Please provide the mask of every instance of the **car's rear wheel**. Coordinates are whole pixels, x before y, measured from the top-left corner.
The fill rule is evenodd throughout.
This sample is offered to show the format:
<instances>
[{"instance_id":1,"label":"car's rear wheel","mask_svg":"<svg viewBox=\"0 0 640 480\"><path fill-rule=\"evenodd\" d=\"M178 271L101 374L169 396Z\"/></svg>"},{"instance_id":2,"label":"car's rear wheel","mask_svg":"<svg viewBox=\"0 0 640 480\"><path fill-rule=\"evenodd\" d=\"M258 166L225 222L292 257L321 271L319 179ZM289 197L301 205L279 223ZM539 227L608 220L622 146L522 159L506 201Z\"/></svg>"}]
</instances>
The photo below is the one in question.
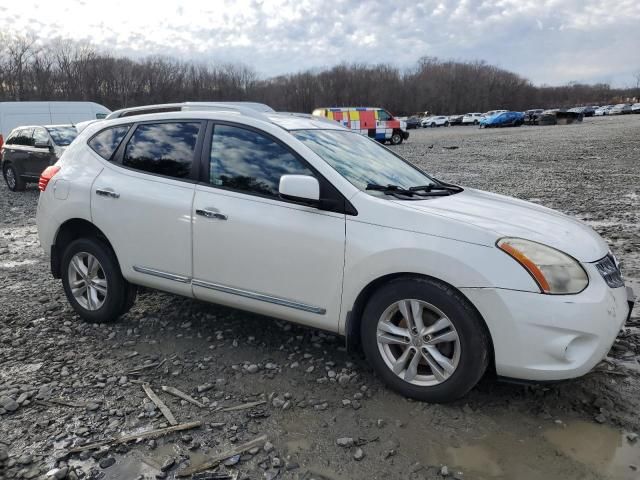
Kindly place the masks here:
<instances>
[{"instance_id":1,"label":"car's rear wheel","mask_svg":"<svg viewBox=\"0 0 640 480\"><path fill-rule=\"evenodd\" d=\"M445 122L444 125L445 127L449 127L450 125L450 123L449 122Z\"/></svg>"},{"instance_id":2,"label":"car's rear wheel","mask_svg":"<svg viewBox=\"0 0 640 480\"><path fill-rule=\"evenodd\" d=\"M68 300L74 309L84 320L94 323L101 323L114 321L129 310L135 301L135 287L131 286L122 276L116 257L110 247L100 240L92 238L82 238L72 242L66 249L62 257L62 277L63 287Z\"/></svg>"},{"instance_id":3,"label":"car's rear wheel","mask_svg":"<svg viewBox=\"0 0 640 480\"><path fill-rule=\"evenodd\" d=\"M24 191L26 184L15 168L11 163L6 163L3 168L3 175L6 183L8 187L11 191Z\"/></svg>"},{"instance_id":4,"label":"car's rear wheel","mask_svg":"<svg viewBox=\"0 0 640 480\"><path fill-rule=\"evenodd\" d=\"M361 333L363 348L368 360L385 383L392 389L405 396L429 402L447 402L463 396L479 381L486 369L489 361L490 343L482 319L470 303L458 292L451 287L435 280L423 278L401 278L390 282L375 292L366 307L362 318Z\"/></svg>"},{"instance_id":5,"label":"car's rear wheel","mask_svg":"<svg viewBox=\"0 0 640 480\"><path fill-rule=\"evenodd\" d=\"M402 134L399 132L393 132L392 137L391 135L390 143L393 145L398 145L402 143L403 139Z\"/></svg>"}]
</instances>

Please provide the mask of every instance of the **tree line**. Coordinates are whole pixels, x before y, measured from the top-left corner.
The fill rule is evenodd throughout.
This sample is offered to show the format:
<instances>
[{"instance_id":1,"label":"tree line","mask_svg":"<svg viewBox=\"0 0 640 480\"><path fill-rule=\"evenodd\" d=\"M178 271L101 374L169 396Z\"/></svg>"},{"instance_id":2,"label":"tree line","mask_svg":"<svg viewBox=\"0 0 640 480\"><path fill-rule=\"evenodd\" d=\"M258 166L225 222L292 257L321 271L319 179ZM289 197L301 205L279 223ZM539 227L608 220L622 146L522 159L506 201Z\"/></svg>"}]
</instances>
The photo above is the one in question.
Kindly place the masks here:
<instances>
[{"instance_id":1,"label":"tree line","mask_svg":"<svg viewBox=\"0 0 640 480\"><path fill-rule=\"evenodd\" d=\"M524 77L481 61L465 62L423 56L412 68L401 68L388 64L367 64L351 63L265 78L251 67L240 63L214 64L156 56L138 59L114 55L91 45L58 40L43 45L34 38L0 34L0 101L29 101L42 100L93 101L114 109L138 105L187 101L258 101L282 111L310 112L315 108L325 106L381 106L398 115L427 111L444 114L478 112L501 108L515 110L566 107L580 105L618 103L632 97L640 97L640 88L615 89L606 84L591 85L575 83L563 86L536 86Z\"/></svg>"}]
</instances>

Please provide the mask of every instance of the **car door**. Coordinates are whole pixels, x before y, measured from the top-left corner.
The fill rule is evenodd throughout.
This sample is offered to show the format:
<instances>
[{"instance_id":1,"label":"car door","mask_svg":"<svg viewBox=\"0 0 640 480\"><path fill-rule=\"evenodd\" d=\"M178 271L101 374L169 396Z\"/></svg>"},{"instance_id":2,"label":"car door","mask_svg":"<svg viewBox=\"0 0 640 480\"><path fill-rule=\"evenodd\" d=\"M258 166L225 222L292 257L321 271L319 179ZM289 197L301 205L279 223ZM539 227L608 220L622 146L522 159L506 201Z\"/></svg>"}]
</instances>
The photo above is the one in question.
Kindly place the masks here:
<instances>
[{"instance_id":1,"label":"car door","mask_svg":"<svg viewBox=\"0 0 640 480\"><path fill-rule=\"evenodd\" d=\"M217 123L205 139L203 170L205 182L196 186L193 210L193 291L197 298L241 308L322 328L337 328L338 324L344 260L345 234L345 216L343 212L322 210L316 207L283 200L278 195L279 178L286 174L313 175L320 181L322 197L335 190L297 154L278 139L261 131L234 124Z\"/></svg>"},{"instance_id":2,"label":"car door","mask_svg":"<svg viewBox=\"0 0 640 480\"><path fill-rule=\"evenodd\" d=\"M45 128L41 127L35 127L33 131L33 144L28 154L28 158L27 163L30 173L35 176L39 176L46 167L56 162L51 139Z\"/></svg>"},{"instance_id":3,"label":"car door","mask_svg":"<svg viewBox=\"0 0 640 480\"><path fill-rule=\"evenodd\" d=\"M93 183L91 195L91 210L94 224L101 229L114 247L123 275L134 283L190 296L192 292L190 282L192 274L191 251L191 213L198 162L204 130L200 120L181 120L173 121L145 122L103 131L105 142L95 142L96 136L88 142L97 154L110 160ZM121 136L123 127L129 130L113 158L109 158L109 148L103 149L102 144L109 144L110 138Z\"/></svg>"}]
</instances>

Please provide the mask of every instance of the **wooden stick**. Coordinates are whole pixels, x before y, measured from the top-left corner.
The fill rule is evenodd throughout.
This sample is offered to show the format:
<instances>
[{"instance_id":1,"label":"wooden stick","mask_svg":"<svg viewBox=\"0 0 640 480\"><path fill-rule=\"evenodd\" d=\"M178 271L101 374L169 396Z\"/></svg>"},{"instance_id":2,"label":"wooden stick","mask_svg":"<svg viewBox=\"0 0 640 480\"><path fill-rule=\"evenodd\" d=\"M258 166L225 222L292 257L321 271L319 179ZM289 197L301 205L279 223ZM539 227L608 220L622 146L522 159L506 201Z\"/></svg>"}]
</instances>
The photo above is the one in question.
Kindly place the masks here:
<instances>
[{"instance_id":1,"label":"wooden stick","mask_svg":"<svg viewBox=\"0 0 640 480\"><path fill-rule=\"evenodd\" d=\"M129 435L118 438L113 438L99 442L73 448L69 450L69 453L76 453L87 450L93 450L105 445L113 444L114 445L126 443L140 439L155 438L166 435L170 433L196 428L201 426L203 422L197 421L160 429L153 430L136 434Z\"/></svg>"},{"instance_id":2,"label":"wooden stick","mask_svg":"<svg viewBox=\"0 0 640 480\"><path fill-rule=\"evenodd\" d=\"M199 472L213 468L226 459L242 453L255 447L261 447L267 440L267 435L262 435L244 444L238 445L227 451L212 457L199 465L192 466L184 470L176 472L176 477L187 477Z\"/></svg>"},{"instance_id":3,"label":"wooden stick","mask_svg":"<svg viewBox=\"0 0 640 480\"><path fill-rule=\"evenodd\" d=\"M76 402L59 398L53 398L48 400L49 402L54 403L61 405L72 407L84 408L88 405L87 402Z\"/></svg>"},{"instance_id":4,"label":"wooden stick","mask_svg":"<svg viewBox=\"0 0 640 480\"><path fill-rule=\"evenodd\" d=\"M174 416L170 410L155 393L148 384L143 384L142 387L146 394L159 409L171 425L177 425L178 423Z\"/></svg>"},{"instance_id":5,"label":"wooden stick","mask_svg":"<svg viewBox=\"0 0 640 480\"><path fill-rule=\"evenodd\" d=\"M264 400L258 400L260 401L251 402L231 407L228 407L220 409L219 411L225 412L229 412L242 410L252 408L266 403L266 401Z\"/></svg>"},{"instance_id":6,"label":"wooden stick","mask_svg":"<svg viewBox=\"0 0 640 480\"><path fill-rule=\"evenodd\" d=\"M173 387L169 386L161 386L162 390L168 393L180 398L193 404L201 408L205 408L204 404L196 400L187 394Z\"/></svg>"}]
</instances>

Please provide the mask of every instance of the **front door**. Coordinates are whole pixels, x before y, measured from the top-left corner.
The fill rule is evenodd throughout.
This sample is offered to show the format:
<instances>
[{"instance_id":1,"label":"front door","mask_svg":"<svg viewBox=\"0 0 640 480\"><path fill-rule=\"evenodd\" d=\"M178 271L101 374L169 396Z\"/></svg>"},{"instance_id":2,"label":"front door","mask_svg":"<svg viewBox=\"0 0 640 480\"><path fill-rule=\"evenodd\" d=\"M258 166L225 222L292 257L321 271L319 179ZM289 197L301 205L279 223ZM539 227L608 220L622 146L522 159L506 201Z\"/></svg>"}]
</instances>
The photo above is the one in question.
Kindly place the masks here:
<instances>
[{"instance_id":1,"label":"front door","mask_svg":"<svg viewBox=\"0 0 640 480\"><path fill-rule=\"evenodd\" d=\"M179 121L142 123L132 126L110 164L106 165L93 184L91 195L91 207L94 224L108 237L117 253L123 276L134 283L191 296L191 210L194 193L194 159L199 156L202 129L200 121L180 120ZM96 142L97 136L88 143L95 151L106 159L111 157L109 148L105 148L121 126L104 131L105 141Z\"/></svg>"},{"instance_id":2,"label":"front door","mask_svg":"<svg viewBox=\"0 0 640 480\"><path fill-rule=\"evenodd\" d=\"M337 328L343 275L345 236L345 215L279 199L278 189L280 177L285 174L297 174L317 176L301 158L278 140L262 132L234 125L215 124L211 138L205 140L205 154L210 148L208 185L196 185L193 209L193 289L195 297L324 328Z\"/></svg>"}]
</instances>

